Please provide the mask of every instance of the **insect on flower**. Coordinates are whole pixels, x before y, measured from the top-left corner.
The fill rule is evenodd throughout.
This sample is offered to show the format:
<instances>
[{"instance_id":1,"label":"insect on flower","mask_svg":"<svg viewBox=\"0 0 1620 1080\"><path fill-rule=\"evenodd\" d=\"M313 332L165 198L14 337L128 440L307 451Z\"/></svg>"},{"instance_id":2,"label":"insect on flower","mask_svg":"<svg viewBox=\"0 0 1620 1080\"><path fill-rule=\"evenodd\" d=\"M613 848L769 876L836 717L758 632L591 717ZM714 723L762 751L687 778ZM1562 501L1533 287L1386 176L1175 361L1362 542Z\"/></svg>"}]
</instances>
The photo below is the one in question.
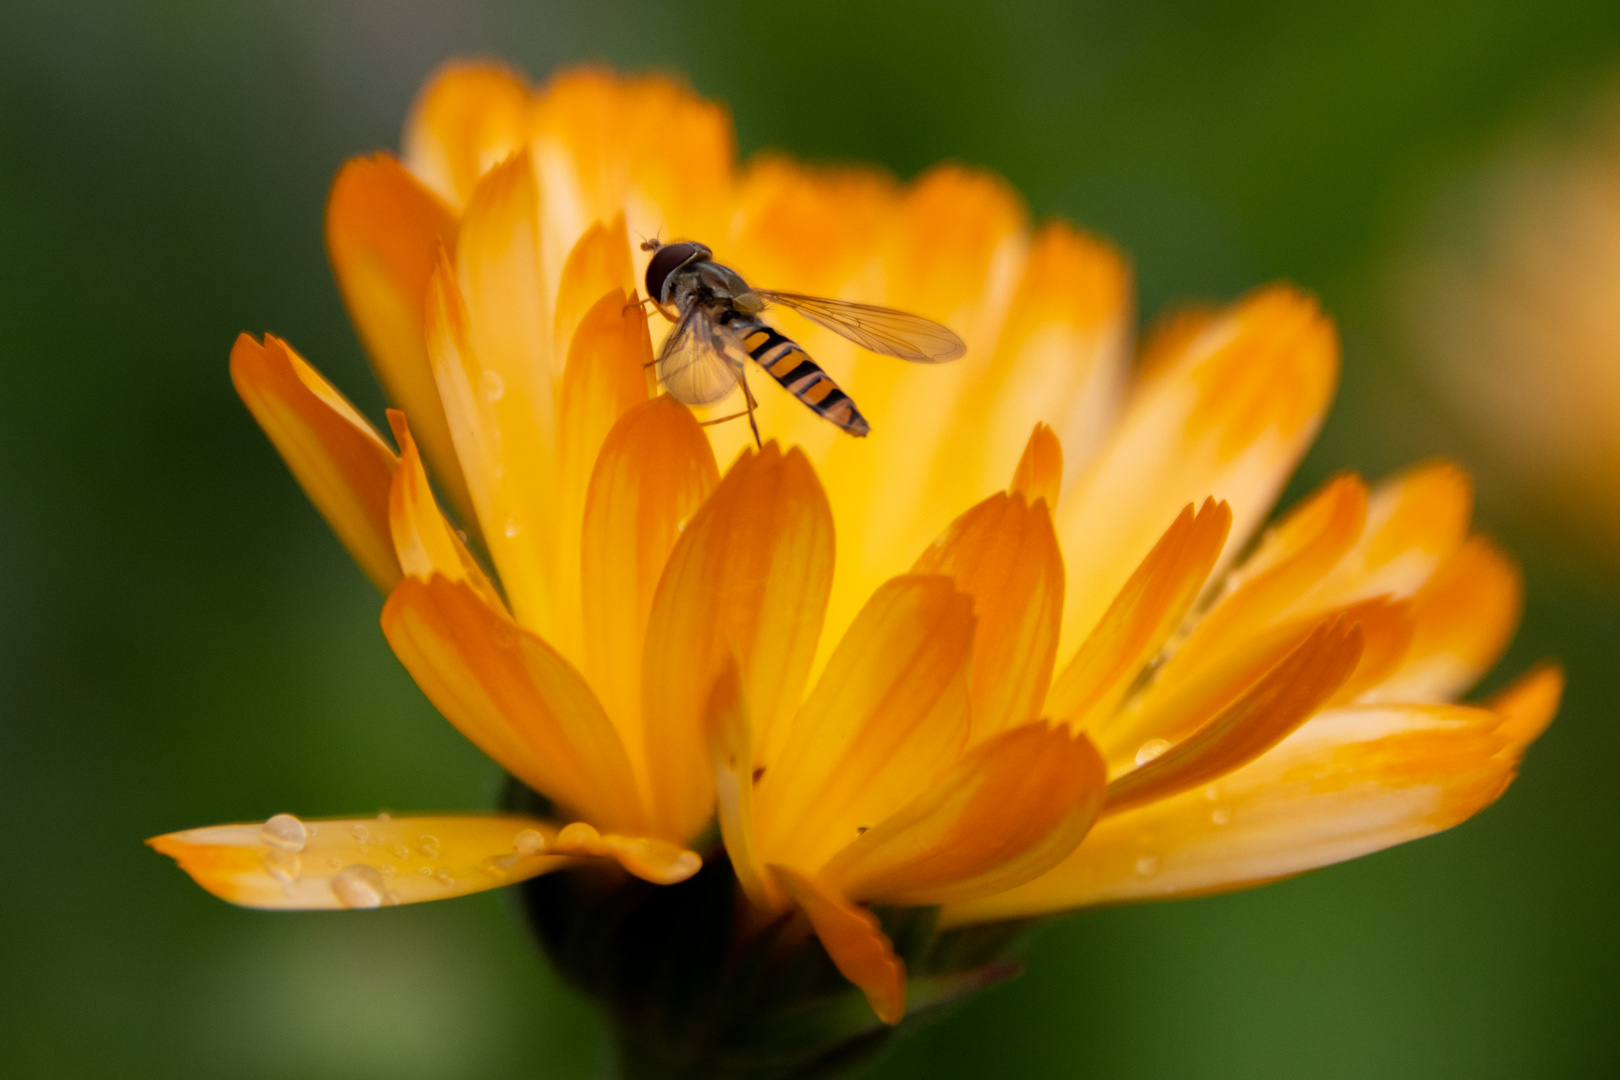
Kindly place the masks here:
<instances>
[{"instance_id":1,"label":"insect on flower","mask_svg":"<svg viewBox=\"0 0 1620 1080\"><path fill-rule=\"evenodd\" d=\"M852 435L863 438L871 429L848 394L796 343L757 317L771 304L783 306L873 352L919 363L942 363L962 357L967 349L959 335L933 320L884 307L790 293L752 289L736 271L715 261L706 245L691 240L666 244L651 238L640 246L653 254L645 272L649 301L674 324L656 362L659 378L672 397L690 406L714 404L742 384L745 410L707 422L713 424L747 415L757 446L761 440L754 414L756 402L746 382L746 361L752 359L810 409Z\"/></svg>"}]
</instances>

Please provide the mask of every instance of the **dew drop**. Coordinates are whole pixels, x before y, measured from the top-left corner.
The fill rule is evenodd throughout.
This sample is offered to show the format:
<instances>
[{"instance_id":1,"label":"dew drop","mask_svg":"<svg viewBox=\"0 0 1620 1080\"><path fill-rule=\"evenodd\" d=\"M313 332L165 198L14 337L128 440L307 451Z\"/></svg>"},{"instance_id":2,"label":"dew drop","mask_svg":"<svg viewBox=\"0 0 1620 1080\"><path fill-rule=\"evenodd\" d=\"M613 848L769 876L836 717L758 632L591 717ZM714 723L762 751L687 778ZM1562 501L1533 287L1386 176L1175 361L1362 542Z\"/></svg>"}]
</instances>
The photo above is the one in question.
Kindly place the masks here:
<instances>
[{"instance_id":1,"label":"dew drop","mask_svg":"<svg viewBox=\"0 0 1620 1080\"><path fill-rule=\"evenodd\" d=\"M547 845L544 835L537 831L532 829L519 832L514 839L514 849L518 855L529 856L540 854L545 850Z\"/></svg>"},{"instance_id":2,"label":"dew drop","mask_svg":"<svg viewBox=\"0 0 1620 1080\"><path fill-rule=\"evenodd\" d=\"M491 402L497 401L504 395L504 381L498 372L491 370L486 370L481 373L479 380L480 388L486 399Z\"/></svg>"},{"instance_id":3,"label":"dew drop","mask_svg":"<svg viewBox=\"0 0 1620 1080\"><path fill-rule=\"evenodd\" d=\"M390 864L384 864L381 868L381 872L384 877L394 877L398 873L397 868Z\"/></svg>"},{"instance_id":4,"label":"dew drop","mask_svg":"<svg viewBox=\"0 0 1620 1080\"><path fill-rule=\"evenodd\" d=\"M438 867L433 870L432 876L435 881L447 887L455 885L455 879L447 867Z\"/></svg>"},{"instance_id":5,"label":"dew drop","mask_svg":"<svg viewBox=\"0 0 1620 1080\"><path fill-rule=\"evenodd\" d=\"M1135 761L1138 766L1144 765L1159 757L1172 747L1173 743L1161 738L1155 738L1143 743L1136 753Z\"/></svg>"},{"instance_id":6,"label":"dew drop","mask_svg":"<svg viewBox=\"0 0 1620 1080\"><path fill-rule=\"evenodd\" d=\"M564 827L557 836L557 846L565 848L591 848L600 844L601 837L597 829L585 822L574 822Z\"/></svg>"},{"instance_id":7,"label":"dew drop","mask_svg":"<svg viewBox=\"0 0 1620 1080\"><path fill-rule=\"evenodd\" d=\"M352 827L351 833L356 841L363 842L367 840L369 836L369 829L363 824L357 824Z\"/></svg>"},{"instance_id":8,"label":"dew drop","mask_svg":"<svg viewBox=\"0 0 1620 1080\"><path fill-rule=\"evenodd\" d=\"M312 830L308 830L298 818L290 814L277 814L268 819L261 828L259 836L262 841L276 848L294 853L302 851Z\"/></svg>"},{"instance_id":9,"label":"dew drop","mask_svg":"<svg viewBox=\"0 0 1620 1080\"><path fill-rule=\"evenodd\" d=\"M391 850L395 858L402 860L410 858L410 850L404 843L398 843L393 846Z\"/></svg>"},{"instance_id":10,"label":"dew drop","mask_svg":"<svg viewBox=\"0 0 1620 1080\"><path fill-rule=\"evenodd\" d=\"M387 889L381 873L369 865L355 864L346 867L333 877L330 887L339 904L348 909L369 909L381 906Z\"/></svg>"},{"instance_id":11,"label":"dew drop","mask_svg":"<svg viewBox=\"0 0 1620 1080\"><path fill-rule=\"evenodd\" d=\"M487 857L480 866L485 872L498 877L506 877L517 863L521 860L522 856L517 854L506 854L506 855Z\"/></svg>"},{"instance_id":12,"label":"dew drop","mask_svg":"<svg viewBox=\"0 0 1620 1080\"><path fill-rule=\"evenodd\" d=\"M426 877L430 877L434 874L432 868L425 866L421 866L418 872L420 876Z\"/></svg>"},{"instance_id":13,"label":"dew drop","mask_svg":"<svg viewBox=\"0 0 1620 1080\"><path fill-rule=\"evenodd\" d=\"M379 813L377 819L380 824L388 824L392 819L391 814L385 811Z\"/></svg>"},{"instance_id":14,"label":"dew drop","mask_svg":"<svg viewBox=\"0 0 1620 1080\"><path fill-rule=\"evenodd\" d=\"M1211 814L1211 819L1214 824L1218 826L1224 826L1230 823L1232 819L1232 810L1228 807L1221 806L1213 810Z\"/></svg>"},{"instance_id":15,"label":"dew drop","mask_svg":"<svg viewBox=\"0 0 1620 1080\"><path fill-rule=\"evenodd\" d=\"M1154 855L1144 855L1135 861L1135 870L1141 877L1153 877L1160 869L1160 858Z\"/></svg>"},{"instance_id":16,"label":"dew drop","mask_svg":"<svg viewBox=\"0 0 1620 1080\"><path fill-rule=\"evenodd\" d=\"M265 870L273 879L284 886L289 884L297 878L301 871L301 861L298 856L290 851L279 848L273 848L262 855L261 860Z\"/></svg>"},{"instance_id":17,"label":"dew drop","mask_svg":"<svg viewBox=\"0 0 1620 1080\"><path fill-rule=\"evenodd\" d=\"M439 841L433 835L424 835L419 838L417 848L423 856L431 859L437 857L441 849Z\"/></svg>"},{"instance_id":18,"label":"dew drop","mask_svg":"<svg viewBox=\"0 0 1620 1080\"><path fill-rule=\"evenodd\" d=\"M509 520L503 531L506 537L511 538L515 537L521 532L521 525L515 520Z\"/></svg>"}]
</instances>

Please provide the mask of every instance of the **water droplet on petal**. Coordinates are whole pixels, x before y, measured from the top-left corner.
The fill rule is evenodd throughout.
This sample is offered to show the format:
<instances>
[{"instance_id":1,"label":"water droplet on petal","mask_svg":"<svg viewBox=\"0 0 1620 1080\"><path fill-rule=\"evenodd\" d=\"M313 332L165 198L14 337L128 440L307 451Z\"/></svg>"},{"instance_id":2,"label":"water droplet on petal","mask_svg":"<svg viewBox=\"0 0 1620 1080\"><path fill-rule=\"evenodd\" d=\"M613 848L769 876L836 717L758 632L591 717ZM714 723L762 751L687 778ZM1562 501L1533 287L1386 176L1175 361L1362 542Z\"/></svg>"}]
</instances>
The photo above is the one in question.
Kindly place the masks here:
<instances>
[{"instance_id":1,"label":"water droplet on petal","mask_svg":"<svg viewBox=\"0 0 1620 1080\"><path fill-rule=\"evenodd\" d=\"M504 395L504 381L499 373L493 370L485 370L480 374L479 381L480 388L486 399L491 402L497 401Z\"/></svg>"},{"instance_id":2,"label":"water droplet on petal","mask_svg":"<svg viewBox=\"0 0 1620 1080\"><path fill-rule=\"evenodd\" d=\"M1222 806L1213 810L1211 814L1211 819L1214 824L1218 826L1223 826L1229 824L1232 819L1232 810L1228 807Z\"/></svg>"},{"instance_id":3,"label":"water droplet on petal","mask_svg":"<svg viewBox=\"0 0 1620 1080\"><path fill-rule=\"evenodd\" d=\"M301 861L298 856L290 851L279 848L272 848L264 853L260 859L267 873L280 884L287 885L297 878L301 871Z\"/></svg>"},{"instance_id":4,"label":"water droplet on petal","mask_svg":"<svg viewBox=\"0 0 1620 1080\"><path fill-rule=\"evenodd\" d=\"M351 833L356 841L363 842L367 840L369 836L369 829L363 824L357 824L352 827Z\"/></svg>"},{"instance_id":5,"label":"water droplet on petal","mask_svg":"<svg viewBox=\"0 0 1620 1080\"><path fill-rule=\"evenodd\" d=\"M547 843L543 834L535 830L527 829L518 833L514 839L514 849L519 855L526 856L536 855L545 851Z\"/></svg>"},{"instance_id":6,"label":"water droplet on petal","mask_svg":"<svg viewBox=\"0 0 1620 1080\"><path fill-rule=\"evenodd\" d=\"M379 813L377 819L380 824L388 824L391 820L391 814L385 811Z\"/></svg>"},{"instance_id":7,"label":"water droplet on petal","mask_svg":"<svg viewBox=\"0 0 1620 1080\"><path fill-rule=\"evenodd\" d=\"M1160 756L1174 745L1169 741L1161 738L1153 738L1142 744L1135 756L1135 761L1138 766L1144 765Z\"/></svg>"},{"instance_id":8,"label":"water droplet on petal","mask_svg":"<svg viewBox=\"0 0 1620 1080\"><path fill-rule=\"evenodd\" d=\"M435 881L447 887L455 885L455 879L447 867L438 867L433 870L432 876Z\"/></svg>"},{"instance_id":9,"label":"water droplet on petal","mask_svg":"<svg viewBox=\"0 0 1620 1080\"><path fill-rule=\"evenodd\" d=\"M511 538L515 537L521 532L521 525L515 520L509 520L504 529L504 533L506 537Z\"/></svg>"},{"instance_id":10,"label":"water droplet on petal","mask_svg":"<svg viewBox=\"0 0 1620 1080\"><path fill-rule=\"evenodd\" d=\"M421 866L418 872L420 876L426 877L430 877L434 874L432 868L425 866Z\"/></svg>"},{"instance_id":11,"label":"water droplet on petal","mask_svg":"<svg viewBox=\"0 0 1620 1080\"><path fill-rule=\"evenodd\" d=\"M307 829L298 818L290 814L277 814L268 819L264 824L259 833L261 841L283 850L296 853L303 850L309 835L313 835L313 829Z\"/></svg>"},{"instance_id":12,"label":"water droplet on petal","mask_svg":"<svg viewBox=\"0 0 1620 1080\"><path fill-rule=\"evenodd\" d=\"M565 848L593 848L601 844L601 837L597 829L585 822L575 822L564 827L557 835L557 846Z\"/></svg>"},{"instance_id":13,"label":"water droplet on petal","mask_svg":"<svg viewBox=\"0 0 1620 1080\"><path fill-rule=\"evenodd\" d=\"M330 887L339 904L348 909L369 909L381 906L387 889L381 873L373 867L362 864L355 864L346 867L333 877Z\"/></svg>"},{"instance_id":14,"label":"water droplet on petal","mask_svg":"<svg viewBox=\"0 0 1620 1080\"><path fill-rule=\"evenodd\" d=\"M1141 877L1153 877L1160 869L1160 858L1154 855L1145 855L1137 859L1135 863L1135 870Z\"/></svg>"},{"instance_id":15,"label":"water droplet on petal","mask_svg":"<svg viewBox=\"0 0 1620 1080\"><path fill-rule=\"evenodd\" d=\"M441 849L439 841L433 835L422 835L419 840L417 847L421 854L428 858L436 858Z\"/></svg>"},{"instance_id":16,"label":"water droplet on petal","mask_svg":"<svg viewBox=\"0 0 1620 1080\"><path fill-rule=\"evenodd\" d=\"M410 850L404 843L398 843L393 846L391 850L395 858L402 860L410 858Z\"/></svg>"}]
</instances>

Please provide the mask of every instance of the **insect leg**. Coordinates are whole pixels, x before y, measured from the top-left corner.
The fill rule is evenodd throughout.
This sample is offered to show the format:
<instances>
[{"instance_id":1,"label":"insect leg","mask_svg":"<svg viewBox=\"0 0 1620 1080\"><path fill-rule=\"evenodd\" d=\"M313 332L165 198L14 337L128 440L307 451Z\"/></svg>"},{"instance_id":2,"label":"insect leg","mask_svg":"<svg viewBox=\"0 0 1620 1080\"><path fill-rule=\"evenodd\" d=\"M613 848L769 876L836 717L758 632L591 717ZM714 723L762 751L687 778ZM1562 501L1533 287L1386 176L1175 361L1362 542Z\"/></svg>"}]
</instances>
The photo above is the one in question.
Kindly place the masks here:
<instances>
[{"instance_id":1,"label":"insect leg","mask_svg":"<svg viewBox=\"0 0 1620 1080\"><path fill-rule=\"evenodd\" d=\"M746 409L746 413L751 431L755 440L757 449L762 449L762 442L754 411L757 405L746 378L746 366L739 371L739 380L744 393Z\"/></svg>"}]
</instances>

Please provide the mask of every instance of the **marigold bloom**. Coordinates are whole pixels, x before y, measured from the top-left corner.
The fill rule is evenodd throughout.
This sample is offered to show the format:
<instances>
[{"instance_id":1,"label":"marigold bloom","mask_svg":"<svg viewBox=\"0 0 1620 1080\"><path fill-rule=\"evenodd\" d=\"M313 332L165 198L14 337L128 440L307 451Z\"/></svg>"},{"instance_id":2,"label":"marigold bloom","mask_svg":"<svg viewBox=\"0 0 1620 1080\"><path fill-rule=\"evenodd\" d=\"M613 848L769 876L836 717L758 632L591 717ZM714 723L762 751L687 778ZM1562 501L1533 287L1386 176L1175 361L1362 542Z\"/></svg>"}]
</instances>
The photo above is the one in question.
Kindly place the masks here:
<instances>
[{"instance_id":1,"label":"marigold bloom","mask_svg":"<svg viewBox=\"0 0 1620 1080\"><path fill-rule=\"evenodd\" d=\"M1281 285L1167 325L1129 366L1129 272L1113 248L1058 223L1032 228L1014 194L989 175L945 165L905 186L867 169L811 169L771 155L736 166L727 115L667 80L575 70L537 90L489 65L450 65L425 88L406 130L404 163L383 154L346 164L332 188L326 235L343 294L389 396L395 449L284 342L241 338L231 360L236 386L307 492L387 598L381 624L398 657L444 716L561 815L265 823L180 832L152 841L220 897L250 906L307 908L405 903L495 886L587 860L610 861L651 882L678 882L708 860L743 897L734 946L807 927L888 1024L907 1011L907 963L872 909L939 908L940 926L964 927L1134 898L1210 892L1277 879L1444 829L1491 803L1555 710L1561 677L1542 668L1487 705L1452 705L1498 657L1519 617L1519 572L1470 527L1469 481L1450 464L1425 464L1371 488L1351 475L1334 479L1249 546L1328 407L1338 367L1335 332L1311 300ZM704 428L648 374L655 342L637 303L641 236L700 238L753 282L899 307L947 323L969 343L965 360L923 368L869 355L787 313L782 322L857 398L873 433L856 441L759 379L765 447L755 450L741 423Z\"/></svg>"}]
</instances>

